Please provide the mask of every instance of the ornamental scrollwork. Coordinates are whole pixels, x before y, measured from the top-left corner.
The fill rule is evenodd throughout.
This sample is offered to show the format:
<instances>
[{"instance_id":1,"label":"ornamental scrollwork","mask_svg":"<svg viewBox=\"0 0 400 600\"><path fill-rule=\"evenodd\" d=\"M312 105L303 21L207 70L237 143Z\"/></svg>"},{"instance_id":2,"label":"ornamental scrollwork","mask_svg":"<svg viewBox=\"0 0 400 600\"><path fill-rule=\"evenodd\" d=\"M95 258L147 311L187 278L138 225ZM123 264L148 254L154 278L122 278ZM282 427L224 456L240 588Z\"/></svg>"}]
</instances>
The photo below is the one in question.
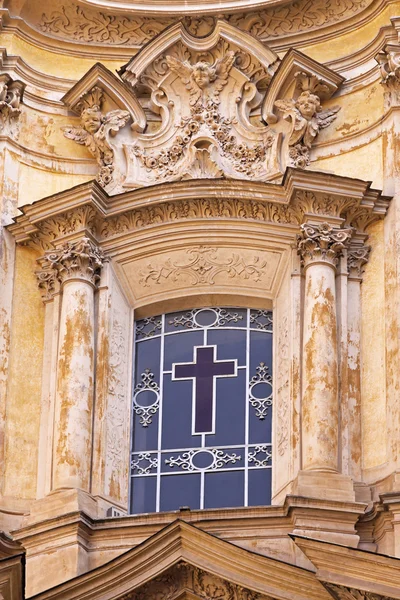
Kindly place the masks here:
<instances>
[{"instance_id":1,"label":"ornamental scrollwork","mask_svg":"<svg viewBox=\"0 0 400 600\"><path fill-rule=\"evenodd\" d=\"M177 281L180 276L189 276L192 285L205 284L214 285L216 276L221 273L227 273L229 277L240 277L245 279L249 279L256 282L260 280L267 265L267 261L260 261L259 257L254 257L253 261L248 263L239 254L233 254L231 258L220 261L217 256L217 249L204 246L199 246L194 248L189 249L187 253L189 258L188 262L184 263L180 263L174 262L169 259L162 265L156 267L149 264L146 269L141 272L140 285L147 287L151 284L160 284L161 281L170 277L173 281Z\"/></svg>"},{"instance_id":2,"label":"ornamental scrollwork","mask_svg":"<svg viewBox=\"0 0 400 600\"><path fill-rule=\"evenodd\" d=\"M361 279L363 274L365 265L368 263L369 257L371 250L371 246L364 246L358 247L354 246L349 248L347 256L348 273L350 277Z\"/></svg>"},{"instance_id":3,"label":"ornamental scrollwork","mask_svg":"<svg viewBox=\"0 0 400 600\"><path fill-rule=\"evenodd\" d=\"M400 44L386 46L375 58L380 67L381 75L381 83L385 90L385 100L386 108L390 108L392 106L396 106L400 104Z\"/></svg>"},{"instance_id":4,"label":"ornamental scrollwork","mask_svg":"<svg viewBox=\"0 0 400 600\"><path fill-rule=\"evenodd\" d=\"M43 281L43 271L52 271L59 283L63 283L70 279L79 279L84 280L94 285L98 283L104 259L103 252L88 238L85 237L77 241L69 242L54 250L50 250L46 252L44 257L40 261L43 267L42 271L38 272L39 286Z\"/></svg>"},{"instance_id":5,"label":"ornamental scrollwork","mask_svg":"<svg viewBox=\"0 0 400 600\"><path fill-rule=\"evenodd\" d=\"M322 261L336 267L339 257L348 244L353 233L353 229L336 229L327 223L315 225L305 224L301 225L301 233L297 235L298 252L305 266L314 262Z\"/></svg>"},{"instance_id":6,"label":"ornamental scrollwork","mask_svg":"<svg viewBox=\"0 0 400 600\"><path fill-rule=\"evenodd\" d=\"M101 11L96 11L73 4L69 6L62 6L49 14L43 14L38 24L39 29L45 33L61 37L66 37L75 41L93 44L122 45L141 46L174 22L174 18L157 19L153 17L114 15ZM226 15L228 22L242 30L262 39L280 37L327 26L353 16L368 6L372 0L300 0L294 5L266 9L262 11ZM187 27L192 34L198 35L199 19L189 17ZM211 30L213 25L212 20L205 17L201 21L207 21Z\"/></svg>"},{"instance_id":7,"label":"ornamental scrollwork","mask_svg":"<svg viewBox=\"0 0 400 600\"><path fill-rule=\"evenodd\" d=\"M262 361L256 368L256 374L251 379L249 383L249 403L254 409L256 417L261 420L265 419L268 413L268 409L272 406L273 401L272 396L272 376L269 372L269 368ZM270 393L265 396L257 396L257 387L265 389L266 384L270 389Z\"/></svg>"},{"instance_id":8,"label":"ornamental scrollwork","mask_svg":"<svg viewBox=\"0 0 400 600\"><path fill-rule=\"evenodd\" d=\"M160 403L160 388L156 381L154 381L154 375L150 369L146 369L141 375L141 382L137 384L134 390L133 401L133 412L140 417L140 424L144 427L148 427L152 422L152 416L158 412ZM140 405L140 395L144 393L150 393L154 395L153 403L149 404Z\"/></svg>"},{"instance_id":9,"label":"ornamental scrollwork","mask_svg":"<svg viewBox=\"0 0 400 600\"><path fill-rule=\"evenodd\" d=\"M94 87L91 91L84 95L76 108L81 111L81 122L80 126L69 126L63 127L64 136L72 140L81 145L85 146L96 160L100 168L97 176L97 180L102 187L106 187L113 181L114 175L114 148L110 138L128 123L130 116L129 111L119 110L114 110L103 114L101 109L104 98L102 90L98 87Z\"/></svg>"}]
</instances>

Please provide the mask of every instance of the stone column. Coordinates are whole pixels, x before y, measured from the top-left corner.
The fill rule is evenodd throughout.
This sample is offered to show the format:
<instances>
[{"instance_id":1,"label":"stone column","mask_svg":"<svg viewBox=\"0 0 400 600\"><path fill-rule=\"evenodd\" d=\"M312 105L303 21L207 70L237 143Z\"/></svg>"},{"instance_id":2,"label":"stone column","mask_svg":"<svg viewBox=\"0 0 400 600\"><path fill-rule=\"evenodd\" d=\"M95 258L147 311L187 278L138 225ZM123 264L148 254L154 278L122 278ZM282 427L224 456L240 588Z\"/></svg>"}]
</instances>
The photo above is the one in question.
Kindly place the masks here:
<instances>
[{"instance_id":1,"label":"stone column","mask_svg":"<svg viewBox=\"0 0 400 600\"><path fill-rule=\"evenodd\" d=\"M335 278L338 258L352 234L352 229L335 229L327 223L314 225L306 224L301 226L301 233L298 237L298 250L303 262L305 273L305 294L304 303L302 376L303 380L302 409L302 467L304 471L338 472L339 414L338 389L338 357Z\"/></svg>"},{"instance_id":2,"label":"stone column","mask_svg":"<svg viewBox=\"0 0 400 600\"><path fill-rule=\"evenodd\" d=\"M54 252L47 252L46 257L56 272L61 285L62 297L59 327L59 337L57 363L57 377L55 411L55 425L53 449L53 476L52 489L69 488L79 488L89 492L91 465L93 408L94 376L94 292L103 261L102 253L87 237L76 241L70 242Z\"/></svg>"}]
</instances>

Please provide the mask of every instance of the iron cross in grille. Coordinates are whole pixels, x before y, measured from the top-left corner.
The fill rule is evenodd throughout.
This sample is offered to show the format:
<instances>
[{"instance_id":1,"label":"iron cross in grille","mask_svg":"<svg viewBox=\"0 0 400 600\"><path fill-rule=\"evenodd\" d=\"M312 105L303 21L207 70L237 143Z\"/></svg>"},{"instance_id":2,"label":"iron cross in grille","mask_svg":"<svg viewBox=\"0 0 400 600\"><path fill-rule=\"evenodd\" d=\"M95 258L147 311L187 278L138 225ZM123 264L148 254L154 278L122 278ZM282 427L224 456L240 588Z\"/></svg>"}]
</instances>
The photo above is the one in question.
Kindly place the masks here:
<instances>
[{"instance_id":1,"label":"iron cross in grille","mask_svg":"<svg viewBox=\"0 0 400 600\"><path fill-rule=\"evenodd\" d=\"M194 383L193 412L192 414L193 434L207 434L214 433L215 409L216 396L215 391L215 379L219 377L233 377L237 376L237 360L216 360L217 346L213 345L211 346L198 346L194 347L194 361L191 363L176 363L172 365L173 370L172 375L172 380L187 380L192 379Z\"/></svg>"}]
</instances>

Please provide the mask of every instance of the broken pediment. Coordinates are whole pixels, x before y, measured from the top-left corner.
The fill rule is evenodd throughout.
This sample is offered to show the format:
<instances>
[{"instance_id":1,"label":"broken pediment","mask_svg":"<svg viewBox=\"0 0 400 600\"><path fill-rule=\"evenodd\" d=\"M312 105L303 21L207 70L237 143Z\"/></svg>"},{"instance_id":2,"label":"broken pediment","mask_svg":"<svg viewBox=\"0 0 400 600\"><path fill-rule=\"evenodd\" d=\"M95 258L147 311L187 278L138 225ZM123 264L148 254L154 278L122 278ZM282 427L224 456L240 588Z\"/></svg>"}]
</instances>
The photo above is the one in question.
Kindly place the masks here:
<instances>
[{"instance_id":1,"label":"broken pediment","mask_svg":"<svg viewBox=\"0 0 400 600\"><path fill-rule=\"evenodd\" d=\"M320 129L333 123L339 107L323 110L322 103L333 95L343 79L327 68L300 53L292 51L281 61L275 53L248 34L237 29L223 20L218 20L207 36L196 37L187 31L181 22L169 27L157 36L121 69L119 79L100 65L96 65L64 96L64 102L82 117L80 127L65 128L65 135L86 146L99 164L98 182L111 194L168 181L209 178L242 179L263 182L280 180L287 166L305 167L309 164L311 146ZM99 99L102 93L115 104Z\"/></svg>"}]
</instances>

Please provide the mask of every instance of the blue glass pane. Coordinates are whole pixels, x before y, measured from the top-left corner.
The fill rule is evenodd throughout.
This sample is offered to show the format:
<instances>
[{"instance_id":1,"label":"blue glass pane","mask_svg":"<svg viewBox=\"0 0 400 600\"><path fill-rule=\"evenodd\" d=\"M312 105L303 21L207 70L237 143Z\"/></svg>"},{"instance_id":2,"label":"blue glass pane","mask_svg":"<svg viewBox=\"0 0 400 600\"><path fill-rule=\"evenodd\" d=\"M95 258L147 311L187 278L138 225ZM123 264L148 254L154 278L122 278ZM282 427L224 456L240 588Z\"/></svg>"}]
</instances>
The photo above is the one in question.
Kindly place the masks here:
<instances>
[{"instance_id":1,"label":"blue glass pane","mask_svg":"<svg viewBox=\"0 0 400 600\"><path fill-rule=\"evenodd\" d=\"M238 366L246 366L246 331L242 330L221 329L219 330L209 330L207 337L207 345L217 345L217 359L220 360L238 359Z\"/></svg>"},{"instance_id":2,"label":"blue glass pane","mask_svg":"<svg viewBox=\"0 0 400 600\"><path fill-rule=\"evenodd\" d=\"M271 505L271 469L264 469L249 470L248 477L248 502L249 506Z\"/></svg>"},{"instance_id":3,"label":"blue glass pane","mask_svg":"<svg viewBox=\"0 0 400 600\"><path fill-rule=\"evenodd\" d=\"M205 473L205 487L204 508L224 508L243 506L244 502L244 471L233 471L229 472Z\"/></svg>"},{"instance_id":4,"label":"blue glass pane","mask_svg":"<svg viewBox=\"0 0 400 600\"><path fill-rule=\"evenodd\" d=\"M142 376L148 368L154 375L154 380L159 384L160 360L160 354L161 342L160 338L151 338L153 339L144 340L136 344L135 353L135 386L142 381Z\"/></svg>"},{"instance_id":5,"label":"blue glass pane","mask_svg":"<svg viewBox=\"0 0 400 600\"><path fill-rule=\"evenodd\" d=\"M245 442L245 413L246 391L246 374L245 370L238 370L237 377L216 379L216 421L215 434L206 435L206 446L219 446L226 445L241 444Z\"/></svg>"},{"instance_id":6,"label":"blue glass pane","mask_svg":"<svg viewBox=\"0 0 400 600\"><path fill-rule=\"evenodd\" d=\"M176 448L174 449L195 447L199 445L199 436L192 436L192 390L193 386L192 381L172 381L170 373L164 376L162 431L162 448Z\"/></svg>"},{"instance_id":7,"label":"blue glass pane","mask_svg":"<svg viewBox=\"0 0 400 600\"><path fill-rule=\"evenodd\" d=\"M131 513L135 514L136 513L155 512L156 508L156 477L134 477L132 480L131 507Z\"/></svg>"},{"instance_id":8,"label":"blue glass pane","mask_svg":"<svg viewBox=\"0 0 400 600\"><path fill-rule=\"evenodd\" d=\"M144 427L141 422L141 416L134 414L133 424L132 449L133 451L148 450L157 450L159 414L157 414L151 416L152 422L146 427Z\"/></svg>"},{"instance_id":9,"label":"blue glass pane","mask_svg":"<svg viewBox=\"0 0 400 600\"><path fill-rule=\"evenodd\" d=\"M257 368L263 361L269 368L270 373L272 376L272 336L267 333L255 331L251 331L250 336L250 378L257 374Z\"/></svg>"},{"instance_id":10,"label":"blue glass pane","mask_svg":"<svg viewBox=\"0 0 400 600\"><path fill-rule=\"evenodd\" d=\"M199 331L192 331L179 334L173 334L165 336L164 353L164 370L172 370L172 363L184 363L193 361L193 350L194 346L203 346L203 333L200 329Z\"/></svg>"},{"instance_id":11,"label":"blue glass pane","mask_svg":"<svg viewBox=\"0 0 400 600\"><path fill-rule=\"evenodd\" d=\"M161 511L177 510L181 507L186 506L193 510L200 508L200 474L186 474L184 475L165 475L161 477Z\"/></svg>"}]
</instances>

